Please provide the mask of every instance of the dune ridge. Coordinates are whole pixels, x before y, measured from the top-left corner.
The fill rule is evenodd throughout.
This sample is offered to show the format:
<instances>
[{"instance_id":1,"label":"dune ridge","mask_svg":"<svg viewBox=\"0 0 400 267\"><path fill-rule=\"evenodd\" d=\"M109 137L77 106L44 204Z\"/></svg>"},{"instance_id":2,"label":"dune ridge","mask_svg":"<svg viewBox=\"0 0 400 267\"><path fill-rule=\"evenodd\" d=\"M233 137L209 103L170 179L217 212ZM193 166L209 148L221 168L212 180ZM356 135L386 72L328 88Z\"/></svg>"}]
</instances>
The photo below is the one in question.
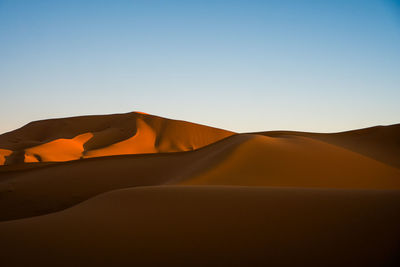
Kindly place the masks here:
<instances>
[{"instance_id":1,"label":"dune ridge","mask_svg":"<svg viewBox=\"0 0 400 267\"><path fill-rule=\"evenodd\" d=\"M187 151L197 149L234 134L233 132L187 122L168 119L137 112L123 114L86 116L47 120L32 122L21 128L11 132L0 135L0 148L4 150L12 150L11 154L2 155L2 164L12 164L28 162L68 161L82 158L126 154L160 153L169 152ZM85 138L81 140L74 139L85 134Z\"/></svg>"},{"instance_id":2,"label":"dune ridge","mask_svg":"<svg viewBox=\"0 0 400 267\"><path fill-rule=\"evenodd\" d=\"M258 132L254 134L264 135L272 137L297 136L302 136L312 138L345 148L347 149L375 159L391 165L395 167L400 168L400 142L400 124L394 124L396 125L382 126L376 126L362 129L333 133L314 133L290 131L278 131Z\"/></svg>"},{"instance_id":3,"label":"dune ridge","mask_svg":"<svg viewBox=\"0 0 400 267\"><path fill-rule=\"evenodd\" d=\"M313 139L301 137L267 137L259 135L242 134L232 136L197 150L183 152L112 156L65 162L28 169L0 172L0 195L3 191L0 203L0 220L6 220L41 215L65 209L99 194L112 190L138 186L171 185L224 185L290 187L309 188L364 189L400 189L400 170L391 166L351 151Z\"/></svg>"},{"instance_id":4,"label":"dune ridge","mask_svg":"<svg viewBox=\"0 0 400 267\"><path fill-rule=\"evenodd\" d=\"M156 146L157 133L148 125L142 120L138 118L137 122L137 130L135 134L131 137L127 139L113 144L106 147L92 150L86 151L84 157L95 157L117 155L132 154L155 153L159 152ZM167 149L161 151L167 152L171 152ZM182 147L182 151L185 151L186 148Z\"/></svg>"},{"instance_id":5,"label":"dune ridge","mask_svg":"<svg viewBox=\"0 0 400 267\"><path fill-rule=\"evenodd\" d=\"M266 186L276 186L348 188L400 189L400 170L391 166L343 148L313 139L301 136L271 137L259 135L250 135L249 139L226 157L214 168L182 182L182 184L197 185L243 185Z\"/></svg>"},{"instance_id":6,"label":"dune ridge","mask_svg":"<svg viewBox=\"0 0 400 267\"><path fill-rule=\"evenodd\" d=\"M78 117L34 122L17 130L0 136L0 161L7 164L0 167L0 250L7 256L1 263L7 266L267 266L400 266L400 260L400 206L399 125L376 127L334 134L305 133L282 131L240 134L187 122L171 120L137 112L135 113Z\"/></svg>"}]
</instances>

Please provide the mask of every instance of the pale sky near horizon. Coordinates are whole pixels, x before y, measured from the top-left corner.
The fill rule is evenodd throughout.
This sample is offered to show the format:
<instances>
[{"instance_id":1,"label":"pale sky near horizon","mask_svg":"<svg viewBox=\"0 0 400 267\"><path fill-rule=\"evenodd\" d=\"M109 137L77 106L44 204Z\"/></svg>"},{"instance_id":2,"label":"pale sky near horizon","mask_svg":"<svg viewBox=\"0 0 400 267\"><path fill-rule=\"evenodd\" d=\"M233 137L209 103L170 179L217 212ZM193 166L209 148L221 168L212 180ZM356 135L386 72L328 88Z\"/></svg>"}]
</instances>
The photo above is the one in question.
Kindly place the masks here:
<instances>
[{"instance_id":1,"label":"pale sky near horizon","mask_svg":"<svg viewBox=\"0 0 400 267\"><path fill-rule=\"evenodd\" d=\"M400 1L390 0L291 1L287 0L263 1L250 0L210 1L143 0L139 1L86 1L82 0L40 1L0 0L0 133L12 130L34 120L92 114L124 113L136 110L165 117L190 121L240 132L275 130L281 129L326 132L341 131L377 125L400 123Z\"/></svg>"}]
</instances>

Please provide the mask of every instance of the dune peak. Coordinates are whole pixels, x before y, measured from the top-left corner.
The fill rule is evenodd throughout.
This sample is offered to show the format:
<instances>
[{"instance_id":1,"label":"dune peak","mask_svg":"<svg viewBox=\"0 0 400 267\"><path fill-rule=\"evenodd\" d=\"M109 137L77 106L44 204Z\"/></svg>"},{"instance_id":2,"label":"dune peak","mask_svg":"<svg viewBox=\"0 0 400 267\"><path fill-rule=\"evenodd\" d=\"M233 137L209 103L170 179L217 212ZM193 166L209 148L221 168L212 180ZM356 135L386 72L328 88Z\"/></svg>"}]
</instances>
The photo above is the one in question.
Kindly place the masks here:
<instances>
[{"instance_id":1,"label":"dune peak","mask_svg":"<svg viewBox=\"0 0 400 267\"><path fill-rule=\"evenodd\" d=\"M122 155L188 151L208 145L234 134L233 132L188 122L168 119L152 115L139 111L122 114L83 116L36 121L28 124L21 128L0 136L0 148L4 150L1 153L0 165L28 162L36 162L67 161L95 157Z\"/></svg>"}]
</instances>

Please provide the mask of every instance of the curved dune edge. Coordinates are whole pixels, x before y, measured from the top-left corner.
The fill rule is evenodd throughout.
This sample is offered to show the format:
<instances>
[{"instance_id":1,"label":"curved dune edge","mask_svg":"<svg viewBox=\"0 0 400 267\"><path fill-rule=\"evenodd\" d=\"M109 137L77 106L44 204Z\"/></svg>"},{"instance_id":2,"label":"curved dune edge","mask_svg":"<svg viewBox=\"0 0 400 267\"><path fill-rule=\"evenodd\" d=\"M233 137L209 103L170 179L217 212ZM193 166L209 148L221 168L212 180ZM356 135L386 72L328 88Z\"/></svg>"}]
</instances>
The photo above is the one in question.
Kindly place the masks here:
<instances>
[{"instance_id":1,"label":"curved dune edge","mask_svg":"<svg viewBox=\"0 0 400 267\"><path fill-rule=\"evenodd\" d=\"M75 160L79 159L82 157L84 150L84 144L93 137L93 133L85 133L77 136L71 139L59 139L37 146L29 148L25 150L25 157L24 162L46 162L51 161L55 162ZM61 150L64 153L60 153Z\"/></svg>"},{"instance_id":2,"label":"curved dune edge","mask_svg":"<svg viewBox=\"0 0 400 267\"><path fill-rule=\"evenodd\" d=\"M384 189L400 189L400 170L354 152L313 139L299 136L294 136L282 138L275 138L258 135L250 135L249 140L240 145L236 150L221 161L212 170L206 171L181 182L181 184L192 185L238 185L306 187L335 188L361 188Z\"/></svg>"},{"instance_id":3,"label":"curved dune edge","mask_svg":"<svg viewBox=\"0 0 400 267\"><path fill-rule=\"evenodd\" d=\"M157 137L157 133L148 125L142 120L138 119L137 122L137 130L135 135L123 141L118 142L107 147L88 151L86 151L84 156L85 158L96 157L117 155L136 154L153 153L157 153L158 149L156 148L155 144Z\"/></svg>"},{"instance_id":4,"label":"curved dune edge","mask_svg":"<svg viewBox=\"0 0 400 267\"><path fill-rule=\"evenodd\" d=\"M342 148L304 137L274 138L245 134L233 136L197 150L177 153L165 153L118 156L89 159L50 165L39 168L0 173L0 193L3 192L0 204L0 220L6 220L36 216L58 211L72 206L104 192L128 187L183 184L190 185L223 185L316 188L377 189L400 189L400 171L388 165Z\"/></svg>"},{"instance_id":5,"label":"curved dune edge","mask_svg":"<svg viewBox=\"0 0 400 267\"><path fill-rule=\"evenodd\" d=\"M149 114L144 112L138 111L133 111L136 113L146 115L151 115Z\"/></svg>"},{"instance_id":6,"label":"curved dune edge","mask_svg":"<svg viewBox=\"0 0 400 267\"><path fill-rule=\"evenodd\" d=\"M394 124L396 125L382 126L377 126L361 129L335 133L314 133L290 131L279 131L259 132L254 134L264 135L272 137L301 136L311 138L344 148L390 165L400 169L400 144L399 140L400 132L400 124Z\"/></svg>"},{"instance_id":7,"label":"curved dune edge","mask_svg":"<svg viewBox=\"0 0 400 267\"><path fill-rule=\"evenodd\" d=\"M397 157L394 139L369 138L360 137L346 142L357 140L369 148L376 147L378 152L389 151L385 156L378 159L373 155L349 148L342 144L303 135L289 134L231 134L205 146L212 138L225 136L225 132L191 125L184 122L166 123L164 119L136 115L120 117L121 124L111 128L90 125L96 132L80 128L77 134L59 124L55 129L69 135L55 140L44 139L44 143L29 147L33 159L47 157L52 160L63 160L57 152L57 146L68 146L67 156L78 160L57 163L47 162L3 166L0 173L0 249L7 257L1 262L7 266L163 266L167 263L173 266L229 266L233 264L241 266L325 266L327 262L334 266L400 266L398 242L400 238L400 169L393 166L391 157ZM4 160L19 156L7 150ZM133 126L127 131L117 127L127 124ZM148 150L152 154L131 154ZM38 136L44 136L39 126Z\"/></svg>"},{"instance_id":8,"label":"curved dune edge","mask_svg":"<svg viewBox=\"0 0 400 267\"><path fill-rule=\"evenodd\" d=\"M233 132L188 122L168 119L138 112L133 113L92 116L86 116L47 120L33 122L19 129L0 136L0 147L14 152L8 157L3 159L0 164L16 164L20 163L69 161L84 158L131 154L158 153L189 151L203 147L234 134Z\"/></svg>"},{"instance_id":9,"label":"curved dune edge","mask_svg":"<svg viewBox=\"0 0 400 267\"><path fill-rule=\"evenodd\" d=\"M144 187L112 191L89 200L65 211L28 219L0 223L1 250L6 256L2 262L8 266L119 266L136 265L141 266L169 264L175 266L205 266L211 264L222 266L234 264L243 266L256 265L287 266L321 266L328 260L332 266L346 266L350 261L352 266L396 266L399 262L397 242L400 237L400 213L400 191L307 189L285 188L195 186L162 186L158 187ZM20 256L22 250L25 256Z\"/></svg>"},{"instance_id":10,"label":"curved dune edge","mask_svg":"<svg viewBox=\"0 0 400 267\"><path fill-rule=\"evenodd\" d=\"M213 144L194 151L174 153L166 153L131 155L122 155L118 156L94 158L76 161L64 162L28 169L29 166L21 166L20 170L5 172L0 172L0 194L3 193L0 203L0 220L6 220L36 216L61 210L72 206L94 196L111 190L139 186L148 186L172 183L191 177L195 173L206 168L211 168L232 151L239 144L249 137L239 135L221 140Z\"/></svg>"}]
</instances>

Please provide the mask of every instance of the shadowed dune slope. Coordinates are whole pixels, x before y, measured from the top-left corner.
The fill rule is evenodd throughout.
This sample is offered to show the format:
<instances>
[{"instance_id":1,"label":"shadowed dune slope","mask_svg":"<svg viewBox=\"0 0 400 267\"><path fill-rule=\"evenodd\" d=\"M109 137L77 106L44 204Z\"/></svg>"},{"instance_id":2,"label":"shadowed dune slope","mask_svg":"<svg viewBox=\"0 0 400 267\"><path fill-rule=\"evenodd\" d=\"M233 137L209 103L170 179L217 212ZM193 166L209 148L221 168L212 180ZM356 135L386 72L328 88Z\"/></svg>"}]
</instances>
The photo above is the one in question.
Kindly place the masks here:
<instances>
[{"instance_id":1,"label":"shadowed dune slope","mask_svg":"<svg viewBox=\"0 0 400 267\"><path fill-rule=\"evenodd\" d=\"M10 150L14 153L8 155L0 154L3 163L10 164L25 162L66 161L89 157L94 157L127 154L188 151L197 149L232 135L232 132L197 124L182 121L172 120L137 112L132 113L94 116L86 116L38 121L30 123L23 127L14 131L0 135L0 149L5 150Z\"/></svg>"},{"instance_id":2,"label":"shadowed dune slope","mask_svg":"<svg viewBox=\"0 0 400 267\"><path fill-rule=\"evenodd\" d=\"M269 132L254 134L238 134L210 127L138 113L78 117L34 122L17 130L0 136L0 165L0 184L0 250L5 256L0 263L5 266L271 266L400 266L400 208L399 125L372 128L334 134L322 134L291 132Z\"/></svg>"},{"instance_id":3,"label":"shadowed dune slope","mask_svg":"<svg viewBox=\"0 0 400 267\"><path fill-rule=\"evenodd\" d=\"M400 227L400 191L298 189L292 188L204 187L164 186L119 190L102 195L64 211L44 216L0 223L0 249L5 256L1 262L7 266L215 266L399 266L399 250Z\"/></svg>"},{"instance_id":4,"label":"shadowed dune slope","mask_svg":"<svg viewBox=\"0 0 400 267\"><path fill-rule=\"evenodd\" d=\"M274 131L255 133L272 137L297 136L302 136L315 139L339 146L378 160L396 167L400 169L400 124L394 124L396 125L382 126L378 126L362 129L336 133L331 133L327 134L323 133L313 133L289 131Z\"/></svg>"},{"instance_id":5,"label":"shadowed dune slope","mask_svg":"<svg viewBox=\"0 0 400 267\"><path fill-rule=\"evenodd\" d=\"M249 138L245 135L236 135L200 149L188 152L129 155L95 158L66 162L54 163L50 165L40 166L47 163L36 164L36 167L29 164L14 166L18 170L0 172L0 220L7 220L40 215L64 209L101 193L116 189L138 186L147 186L171 183L189 178L201 170L213 167L230 154L235 147ZM8 168L8 165L1 168Z\"/></svg>"},{"instance_id":6,"label":"shadowed dune slope","mask_svg":"<svg viewBox=\"0 0 400 267\"><path fill-rule=\"evenodd\" d=\"M315 187L340 188L400 189L400 170L391 166L354 152L317 140L300 136L270 137L259 135L249 135L250 139L239 146L215 167L189 179L182 182L183 184L222 185L245 185L268 186Z\"/></svg>"},{"instance_id":7,"label":"shadowed dune slope","mask_svg":"<svg viewBox=\"0 0 400 267\"><path fill-rule=\"evenodd\" d=\"M148 186L168 184L261 186L366 189L400 189L400 170L354 152L319 141L304 137L274 138L259 135L242 134L235 135L195 151L172 153L104 157L61 163L18 171L0 172L0 220L7 220L35 216L65 209L94 196L111 190L139 186Z\"/></svg>"}]
</instances>

